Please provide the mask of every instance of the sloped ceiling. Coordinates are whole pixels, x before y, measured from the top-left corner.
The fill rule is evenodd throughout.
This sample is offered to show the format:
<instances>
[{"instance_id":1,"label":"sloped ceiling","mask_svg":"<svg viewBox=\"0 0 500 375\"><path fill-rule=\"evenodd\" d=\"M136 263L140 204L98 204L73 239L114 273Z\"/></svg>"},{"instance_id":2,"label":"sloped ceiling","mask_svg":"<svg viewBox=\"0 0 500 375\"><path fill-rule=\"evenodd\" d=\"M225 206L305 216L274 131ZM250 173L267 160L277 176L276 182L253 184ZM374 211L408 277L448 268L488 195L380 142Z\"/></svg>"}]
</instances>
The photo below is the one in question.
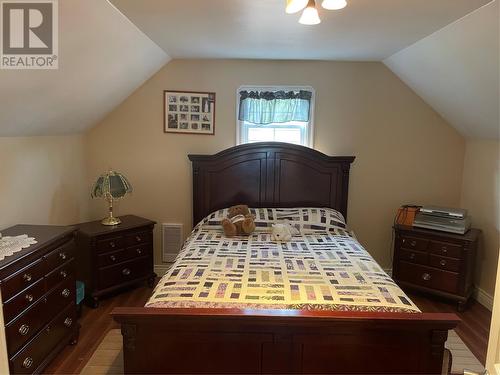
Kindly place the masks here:
<instances>
[{"instance_id":1,"label":"sloped ceiling","mask_svg":"<svg viewBox=\"0 0 500 375\"><path fill-rule=\"evenodd\" d=\"M314 26L298 25L299 14L287 15L284 10L286 0L111 0L113 4L173 58L244 58L267 59L310 59L358 61L362 60L379 61L387 57L456 20L485 4L491 0L348 0L348 6L340 11L328 11L320 8L321 24ZM315 2L320 7L321 0Z\"/></svg>"},{"instance_id":2,"label":"sloped ceiling","mask_svg":"<svg viewBox=\"0 0 500 375\"><path fill-rule=\"evenodd\" d=\"M169 60L169 56L108 2L104 0L61 0L59 4L59 70L0 70L0 136L22 136L63 134L80 132L95 124L122 101Z\"/></svg>"},{"instance_id":3,"label":"sloped ceiling","mask_svg":"<svg viewBox=\"0 0 500 375\"><path fill-rule=\"evenodd\" d=\"M430 105L466 137L499 139L500 128L499 123L499 1L494 1L465 17L386 59L384 63Z\"/></svg>"}]
</instances>

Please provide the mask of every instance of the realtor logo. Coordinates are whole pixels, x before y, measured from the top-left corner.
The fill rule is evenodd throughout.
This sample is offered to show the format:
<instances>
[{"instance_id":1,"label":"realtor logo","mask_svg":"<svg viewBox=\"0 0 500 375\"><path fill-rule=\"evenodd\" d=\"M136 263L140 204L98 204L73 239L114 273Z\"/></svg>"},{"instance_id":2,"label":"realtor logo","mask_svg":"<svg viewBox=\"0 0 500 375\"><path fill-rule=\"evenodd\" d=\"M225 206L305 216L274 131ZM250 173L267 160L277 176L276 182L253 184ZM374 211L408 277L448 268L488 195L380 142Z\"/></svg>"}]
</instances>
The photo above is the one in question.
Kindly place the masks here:
<instances>
[{"instance_id":1,"label":"realtor logo","mask_svg":"<svg viewBox=\"0 0 500 375\"><path fill-rule=\"evenodd\" d=\"M42 0L20 1L0 1L0 19L1 23L0 34L0 68L5 69L58 69L58 7L57 0Z\"/></svg>"}]
</instances>

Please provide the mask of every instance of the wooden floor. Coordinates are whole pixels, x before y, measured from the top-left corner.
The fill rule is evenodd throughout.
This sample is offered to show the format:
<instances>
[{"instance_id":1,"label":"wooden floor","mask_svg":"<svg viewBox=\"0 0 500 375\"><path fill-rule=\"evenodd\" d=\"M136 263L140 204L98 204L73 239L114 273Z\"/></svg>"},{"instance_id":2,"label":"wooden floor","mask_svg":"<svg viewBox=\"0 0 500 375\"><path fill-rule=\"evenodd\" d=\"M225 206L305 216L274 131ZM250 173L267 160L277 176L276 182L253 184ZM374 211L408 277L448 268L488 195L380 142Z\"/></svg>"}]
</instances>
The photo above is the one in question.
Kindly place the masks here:
<instances>
[{"instance_id":1,"label":"wooden floor","mask_svg":"<svg viewBox=\"0 0 500 375\"><path fill-rule=\"evenodd\" d=\"M462 321L459 326L455 329L457 333L467 346L483 365L485 364L491 319L491 312L483 306L474 300L471 301L465 312L457 312L456 308L456 304L448 303L439 298L425 295L408 293L413 302L424 312L452 312L458 315Z\"/></svg>"},{"instance_id":2,"label":"wooden floor","mask_svg":"<svg viewBox=\"0 0 500 375\"><path fill-rule=\"evenodd\" d=\"M45 370L44 374L79 374L98 346L109 330L120 327L111 318L109 314L114 307L119 306L144 306L153 290L145 285L129 291L126 291L107 299L103 299L97 309L94 309L84 306L82 316L79 321L81 325L79 340L76 346L69 346L64 349Z\"/></svg>"},{"instance_id":3,"label":"wooden floor","mask_svg":"<svg viewBox=\"0 0 500 375\"><path fill-rule=\"evenodd\" d=\"M118 325L113 322L109 315L114 306L143 306L151 293L151 289L145 286L120 294L102 301L98 309L84 307L82 317L80 321L81 327L79 343L75 346L69 346L58 355L44 372L48 374L79 374L108 331L113 328L118 328ZM408 294L423 312L455 312L463 320L456 331L468 347L484 365L485 362L491 317L491 312L478 303L473 301L465 312L457 313L454 304L446 303L438 299L416 294Z\"/></svg>"}]
</instances>

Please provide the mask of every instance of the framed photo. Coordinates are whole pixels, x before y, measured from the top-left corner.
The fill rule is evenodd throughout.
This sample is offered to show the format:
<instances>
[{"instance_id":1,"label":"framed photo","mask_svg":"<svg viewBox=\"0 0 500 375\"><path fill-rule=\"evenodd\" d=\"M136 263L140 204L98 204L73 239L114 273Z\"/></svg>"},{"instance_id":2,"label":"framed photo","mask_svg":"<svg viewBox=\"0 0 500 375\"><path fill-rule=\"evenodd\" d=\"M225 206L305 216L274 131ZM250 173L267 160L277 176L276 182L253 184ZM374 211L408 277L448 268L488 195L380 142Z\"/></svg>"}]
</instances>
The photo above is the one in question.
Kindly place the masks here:
<instances>
[{"instance_id":1,"label":"framed photo","mask_svg":"<svg viewBox=\"0 0 500 375\"><path fill-rule=\"evenodd\" d=\"M215 135L215 114L216 94L212 92L198 92L186 91L164 90L164 133L198 134Z\"/></svg>"}]
</instances>

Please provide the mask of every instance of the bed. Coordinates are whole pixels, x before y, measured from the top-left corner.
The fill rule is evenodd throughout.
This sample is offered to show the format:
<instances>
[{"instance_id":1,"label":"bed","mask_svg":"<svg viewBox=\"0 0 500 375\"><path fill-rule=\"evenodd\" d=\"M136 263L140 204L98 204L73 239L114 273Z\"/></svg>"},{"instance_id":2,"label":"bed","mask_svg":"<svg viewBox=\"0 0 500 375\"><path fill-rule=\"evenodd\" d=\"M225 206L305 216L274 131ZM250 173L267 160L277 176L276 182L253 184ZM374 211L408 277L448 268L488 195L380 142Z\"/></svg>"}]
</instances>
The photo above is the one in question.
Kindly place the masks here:
<instances>
[{"instance_id":1,"label":"bed","mask_svg":"<svg viewBox=\"0 0 500 375\"><path fill-rule=\"evenodd\" d=\"M113 318L120 323L123 337L125 373L216 374L369 374L441 374L448 331L460 322L454 314L422 313L380 267L349 231L344 219L347 215L349 172L354 157L330 157L309 148L279 143L257 143L233 147L214 155L189 155L193 168L193 221L196 225L173 266L161 280L145 307L131 308L119 307L112 311ZM242 202L247 203L256 217L257 231L248 238L224 238L218 223L226 213L225 208ZM287 243L274 243L269 237L269 224L286 219L299 230L300 234Z\"/></svg>"}]
</instances>

